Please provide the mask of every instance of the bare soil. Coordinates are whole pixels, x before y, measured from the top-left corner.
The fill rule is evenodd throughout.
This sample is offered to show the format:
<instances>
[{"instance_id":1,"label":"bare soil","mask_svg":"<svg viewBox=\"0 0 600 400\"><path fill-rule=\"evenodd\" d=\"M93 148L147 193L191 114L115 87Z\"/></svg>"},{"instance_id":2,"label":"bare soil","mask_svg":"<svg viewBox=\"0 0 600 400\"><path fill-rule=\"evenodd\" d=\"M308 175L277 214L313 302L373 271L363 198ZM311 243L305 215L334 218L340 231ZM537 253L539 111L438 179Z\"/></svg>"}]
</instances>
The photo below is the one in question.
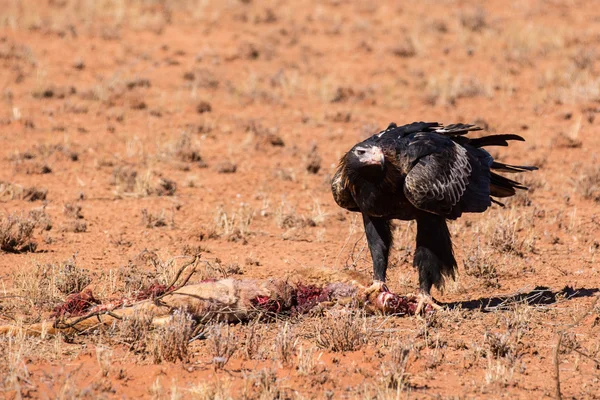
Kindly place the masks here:
<instances>
[{"instance_id":1,"label":"bare soil","mask_svg":"<svg viewBox=\"0 0 600 400\"><path fill-rule=\"evenodd\" d=\"M144 349L145 336L131 342L125 327L68 338L0 337L0 388L8 398L522 398L600 398L600 270L600 9L593 0L461 1L379 2L371 1L149 1L14 0L0 5L0 198L2 206L0 273L0 323L32 323L46 318L69 293L87 288L105 300L154 282L169 282L180 256L200 254L206 268L193 279L285 277L304 269L326 270L322 284L337 274L355 274L368 283L372 267L359 215L340 210L331 197L329 181L339 158L355 143L394 122L428 121L477 123L491 132L521 134L527 141L492 151L503 162L540 166L540 171L518 177L532 189L482 214L467 215L450 225L461 274L433 297L449 307L425 318L347 316L342 309L288 320L210 327L207 334L184 348L170 347L187 328L174 322L175 331L146 332L153 340ZM412 267L415 224L397 223L389 286L395 292L408 295L417 289L417 276ZM318 332L342 332L327 341ZM348 334L351 351L338 348Z\"/></svg>"}]
</instances>

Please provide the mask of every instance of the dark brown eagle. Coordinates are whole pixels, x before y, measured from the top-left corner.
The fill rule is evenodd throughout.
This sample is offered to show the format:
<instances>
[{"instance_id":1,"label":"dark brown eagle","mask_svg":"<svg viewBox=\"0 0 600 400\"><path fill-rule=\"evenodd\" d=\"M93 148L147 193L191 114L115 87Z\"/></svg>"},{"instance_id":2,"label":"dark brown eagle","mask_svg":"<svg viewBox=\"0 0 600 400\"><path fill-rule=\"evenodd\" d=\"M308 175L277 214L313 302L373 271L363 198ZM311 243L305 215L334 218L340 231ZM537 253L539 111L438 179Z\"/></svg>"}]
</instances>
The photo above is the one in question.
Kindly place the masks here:
<instances>
[{"instance_id":1,"label":"dark brown eagle","mask_svg":"<svg viewBox=\"0 0 600 400\"><path fill-rule=\"evenodd\" d=\"M420 288L417 312L421 312L426 304L439 309L429 294L432 285L443 286L445 278L454 278L457 266L446 219L456 219L466 212L480 213L489 208L492 202L502 204L493 198L511 197L517 189L527 189L519 183L495 172L515 173L536 170L536 167L507 165L496 161L482 146L507 146L510 140L524 141L523 137L512 134L501 134L472 138L466 136L470 131L482 130L478 126L463 124L452 124L445 127L438 123L415 122L401 127L392 122L388 128L355 145L342 159L332 180L332 190L334 198L338 205L350 211L361 212L373 262L374 282L371 290L387 290L385 284L389 250L392 242L390 219L417 220L416 246L413 265L418 269Z\"/></svg>"}]
</instances>

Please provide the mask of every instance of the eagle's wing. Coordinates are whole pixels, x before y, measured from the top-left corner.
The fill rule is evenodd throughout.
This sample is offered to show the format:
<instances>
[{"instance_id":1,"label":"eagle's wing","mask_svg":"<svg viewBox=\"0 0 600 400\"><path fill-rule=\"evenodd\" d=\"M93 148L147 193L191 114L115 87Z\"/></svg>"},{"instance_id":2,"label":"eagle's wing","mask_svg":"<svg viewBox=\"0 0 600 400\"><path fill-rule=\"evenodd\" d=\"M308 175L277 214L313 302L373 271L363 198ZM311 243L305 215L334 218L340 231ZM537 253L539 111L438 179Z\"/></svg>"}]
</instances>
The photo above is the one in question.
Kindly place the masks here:
<instances>
[{"instance_id":1,"label":"eagle's wing","mask_svg":"<svg viewBox=\"0 0 600 400\"><path fill-rule=\"evenodd\" d=\"M408 200L416 207L422 210L452 218L456 218L464 212L482 212L491 205L490 192L490 165L493 159L484 150L464 147L454 141L449 137L434 133L423 132L413 136L398 156L407 173L404 183L404 193Z\"/></svg>"},{"instance_id":2,"label":"eagle's wing","mask_svg":"<svg viewBox=\"0 0 600 400\"><path fill-rule=\"evenodd\" d=\"M342 166L340 165L337 170L332 179L331 184L332 192L334 199L339 206L346 209L350 211L359 211L359 208L354 199L350 190L348 180L343 173Z\"/></svg>"}]
</instances>

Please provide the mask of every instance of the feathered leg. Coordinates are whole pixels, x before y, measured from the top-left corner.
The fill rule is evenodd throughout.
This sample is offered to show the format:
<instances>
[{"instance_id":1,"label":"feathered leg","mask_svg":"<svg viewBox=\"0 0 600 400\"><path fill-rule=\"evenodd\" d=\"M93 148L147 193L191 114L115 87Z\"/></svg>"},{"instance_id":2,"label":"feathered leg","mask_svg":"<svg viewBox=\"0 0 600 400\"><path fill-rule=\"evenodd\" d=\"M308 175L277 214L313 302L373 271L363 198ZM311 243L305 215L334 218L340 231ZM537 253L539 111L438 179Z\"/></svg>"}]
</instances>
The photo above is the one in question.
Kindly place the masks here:
<instances>
[{"instance_id":1,"label":"feathered leg","mask_svg":"<svg viewBox=\"0 0 600 400\"><path fill-rule=\"evenodd\" d=\"M391 245L392 237L388 218L372 217L363 214L364 227L373 263L373 277L374 281L372 286L368 290L368 292L377 291L387 291L385 284L389 252Z\"/></svg>"},{"instance_id":2,"label":"feathered leg","mask_svg":"<svg viewBox=\"0 0 600 400\"><path fill-rule=\"evenodd\" d=\"M450 234L444 217L424 212L417 217L417 228L416 249L413 263L419 273L420 294L416 314L420 313L427 304L436 309L440 308L433 300L430 293L431 287L434 285L439 288L443 286L445 278L454 278L457 265L453 253L452 244Z\"/></svg>"}]
</instances>

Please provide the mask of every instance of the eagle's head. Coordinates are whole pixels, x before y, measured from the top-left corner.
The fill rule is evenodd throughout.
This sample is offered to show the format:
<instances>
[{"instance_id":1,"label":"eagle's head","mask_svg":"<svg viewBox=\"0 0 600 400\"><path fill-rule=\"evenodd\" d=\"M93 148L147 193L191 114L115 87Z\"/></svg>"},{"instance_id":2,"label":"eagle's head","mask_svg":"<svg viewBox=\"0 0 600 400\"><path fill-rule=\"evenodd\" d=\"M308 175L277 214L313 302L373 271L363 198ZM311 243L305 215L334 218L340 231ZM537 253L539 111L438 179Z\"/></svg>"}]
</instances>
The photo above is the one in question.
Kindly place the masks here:
<instances>
[{"instance_id":1,"label":"eagle's head","mask_svg":"<svg viewBox=\"0 0 600 400\"><path fill-rule=\"evenodd\" d=\"M366 143L362 142L353 147L345 156L343 162L346 168L352 172L367 175L377 174L383 172L385 165L385 158L381 147L374 144Z\"/></svg>"}]
</instances>

